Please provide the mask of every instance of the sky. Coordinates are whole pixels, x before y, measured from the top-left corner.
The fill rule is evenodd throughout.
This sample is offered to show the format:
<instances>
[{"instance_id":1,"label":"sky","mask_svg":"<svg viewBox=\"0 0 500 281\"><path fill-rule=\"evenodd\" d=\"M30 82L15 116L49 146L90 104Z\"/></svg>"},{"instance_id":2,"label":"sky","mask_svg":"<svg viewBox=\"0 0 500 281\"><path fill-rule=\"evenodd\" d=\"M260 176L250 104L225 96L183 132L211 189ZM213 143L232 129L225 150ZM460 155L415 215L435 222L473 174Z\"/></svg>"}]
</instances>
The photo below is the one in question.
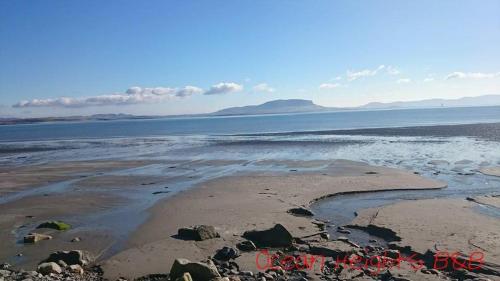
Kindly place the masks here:
<instances>
[{"instance_id":1,"label":"sky","mask_svg":"<svg viewBox=\"0 0 500 281\"><path fill-rule=\"evenodd\" d=\"M374 102L406 101L434 98L456 98L500 93L500 0L466 1L389 1L293 1L267 0L127 1L69 1L61 0L29 1L0 1L0 117L17 117L83 115L99 113L122 113L156 115L204 113L228 107L257 104L276 99L309 99L323 106L348 107Z\"/></svg>"}]
</instances>

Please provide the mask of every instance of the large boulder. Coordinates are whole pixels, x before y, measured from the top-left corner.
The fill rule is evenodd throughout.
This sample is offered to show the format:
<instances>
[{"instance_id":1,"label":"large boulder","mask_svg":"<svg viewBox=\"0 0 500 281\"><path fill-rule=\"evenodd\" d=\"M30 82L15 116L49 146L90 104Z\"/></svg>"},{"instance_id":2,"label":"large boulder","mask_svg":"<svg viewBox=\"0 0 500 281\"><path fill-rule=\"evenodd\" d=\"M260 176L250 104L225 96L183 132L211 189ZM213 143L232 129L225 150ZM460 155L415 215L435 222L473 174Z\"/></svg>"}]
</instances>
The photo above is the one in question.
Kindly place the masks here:
<instances>
[{"instance_id":1,"label":"large boulder","mask_svg":"<svg viewBox=\"0 0 500 281\"><path fill-rule=\"evenodd\" d=\"M27 244L31 244L36 243L43 240L48 240L52 239L52 236L43 234L35 233L30 233L24 237L23 242Z\"/></svg>"},{"instance_id":2,"label":"large boulder","mask_svg":"<svg viewBox=\"0 0 500 281\"><path fill-rule=\"evenodd\" d=\"M37 269L38 272L44 275L48 275L52 273L55 274L60 274L62 271L61 267L56 263L54 262L46 262L40 264Z\"/></svg>"},{"instance_id":3,"label":"large boulder","mask_svg":"<svg viewBox=\"0 0 500 281\"><path fill-rule=\"evenodd\" d=\"M280 224L276 224L275 226L269 229L260 231L259 230L247 231L243 234L243 237L255 243L259 247L287 247L292 245L293 239L292 235L290 233L284 226Z\"/></svg>"},{"instance_id":4,"label":"large boulder","mask_svg":"<svg viewBox=\"0 0 500 281\"><path fill-rule=\"evenodd\" d=\"M193 240L200 241L215 238L220 237L219 233L216 231L214 226L202 225L198 225L196 226L185 228L180 228L178 231L178 237L182 239L189 240Z\"/></svg>"},{"instance_id":5,"label":"large boulder","mask_svg":"<svg viewBox=\"0 0 500 281\"><path fill-rule=\"evenodd\" d=\"M92 259L89 253L86 252L81 250L74 250L70 251L58 251L53 253L45 260L42 262L55 262L62 261L66 263L68 265L79 265L84 266L92 262Z\"/></svg>"},{"instance_id":6,"label":"large boulder","mask_svg":"<svg viewBox=\"0 0 500 281\"><path fill-rule=\"evenodd\" d=\"M180 258L175 260L170 271L170 276L171 280L175 280L178 278L182 277L185 273L189 273L193 280L197 281L200 280L209 280L221 277L216 267L210 259L206 263L200 262L192 262L186 259Z\"/></svg>"}]
</instances>

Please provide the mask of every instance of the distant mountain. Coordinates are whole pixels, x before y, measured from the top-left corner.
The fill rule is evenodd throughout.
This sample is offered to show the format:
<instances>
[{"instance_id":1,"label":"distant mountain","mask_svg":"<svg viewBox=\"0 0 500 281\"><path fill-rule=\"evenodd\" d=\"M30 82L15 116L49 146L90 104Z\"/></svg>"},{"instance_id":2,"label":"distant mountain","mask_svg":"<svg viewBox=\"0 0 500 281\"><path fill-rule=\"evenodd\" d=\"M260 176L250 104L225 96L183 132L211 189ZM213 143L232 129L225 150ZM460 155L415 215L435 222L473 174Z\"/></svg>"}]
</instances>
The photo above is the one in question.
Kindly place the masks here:
<instances>
[{"instance_id":1,"label":"distant mountain","mask_svg":"<svg viewBox=\"0 0 500 281\"><path fill-rule=\"evenodd\" d=\"M333 111L337 108L332 108L320 106L315 104L310 100L294 99L289 99L287 100L277 100L271 101L258 105L247 106L239 107L233 107L220 110L211 114L212 115L247 115L268 114L291 113L311 112L328 111Z\"/></svg>"},{"instance_id":2,"label":"distant mountain","mask_svg":"<svg viewBox=\"0 0 500 281\"><path fill-rule=\"evenodd\" d=\"M456 99L430 99L417 101L401 102L397 102L383 103L377 102L369 103L358 108L362 109L387 109L410 108L424 108L447 107L462 107L485 106L489 106L500 105L500 95L482 95L484 96L471 97L467 97Z\"/></svg>"}]
</instances>

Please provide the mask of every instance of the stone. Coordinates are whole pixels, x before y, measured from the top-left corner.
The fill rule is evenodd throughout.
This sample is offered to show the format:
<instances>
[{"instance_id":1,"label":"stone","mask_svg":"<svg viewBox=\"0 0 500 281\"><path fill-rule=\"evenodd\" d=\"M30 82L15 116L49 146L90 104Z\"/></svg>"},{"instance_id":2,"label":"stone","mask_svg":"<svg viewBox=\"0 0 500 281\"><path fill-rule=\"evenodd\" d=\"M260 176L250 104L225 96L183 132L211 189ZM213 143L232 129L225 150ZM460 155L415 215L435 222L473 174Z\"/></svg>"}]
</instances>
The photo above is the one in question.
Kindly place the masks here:
<instances>
[{"instance_id":1,"label":"stone","mask_svg":"<svg viewBox=\"0 0 500 281\"><path fill-rule=\"evenodd\" d=\"M0 270L0 276L3 277L7 277L11 275L11 271L7 270Z\"/></svg>"},{"instance_id":2,"label":"stone","mask_svg":"<svg viewBox=\"0 0 500 281\"><path fill-rule=\"evenodd\" d=\"M84 275L82 274L84 274L84 270L81 266L77 264L74 264L69 266L68 265L67 270L70 272L74 274Z\"/></svg>"},{"instance_id":3,"label":"stone","mask_svg":"<svg viewBox=\"0 0 500 281\"><path fill-rule=\"evenodd\" d=\"M244 251L253 251L257 249L255 244L251 241L247 240L241 242L236 245L239 250Z\"/></svg>"},{"instance_id":4,"label":"stone","mask_svg":"<svg viewBox=\"0 0 500 281\"><path fill-rule=\"evenodd\" d=\"M314 255L318 255L326 257L331 257L335 259L336 257L342 258L356 252L359 249L357 249L348 243L340 241L329 241L320 243L314 242L308 244L310 248L309 253Z\"/></svg>"},{"instance_id":5,"label":"stone","mask_svg":"<svg viewBox=\"0 0 500 281\"><path fill-rule=\"evenodd\" d=\"M65 262L66 264L71 265L77 264L83 266L84 266L88 264L92 261L90 254L84 251L78 250L73 250L71 251L58 251L51 254L44 262L57 262L61 260Z\"/></svg>"},{"instance_id":6,"label":"stone","mask_svg":"<svg viewBox=\"0 0 500 281\"><path fill-rule=\"evenodd\" d=\"M48 240L52 239L52 236L43 234L35 233L30 233L24 237L23 242L26 244L31 244L39 242L39 241Z\"/></svg>"},{"instance_id":7,"label":"stone","mask_svg":"<svg viewBox=\"0 0 500 281\"><path fill-rule=\"evenodd\" d=\"M67 267L68 266L67 263L62 260L60 260L56 263L63 268Z\"/></svg>"},{"instance_id":8,"label":"stone","mask_svg":"<svg viewBox=\"0 0 500 281\"><path fill-rule=\"evenodd\" d=\"M171 268L170 273L170 278L173 280L180 277L185 273L189 273L194 280L210 280L216 278L221 277L216 267L213 262L209 260L205 263L201 262L192 262L186 259L178 258L174 262Z\"/></svg>"},{"instance_id":9,"label":"stone","mask_svg":"<svg viewBox=\"0 0 500 281\"><path fill-rule=\"evenodd\" d=\"M384 255L386 256L394 259L398 259L400 256L400 252L397 250L390 250L392 249L384 251Z\"/></svg>"},{"instance_id":10,"label":"stone","mask_svg":"<svg viewBox=\"0 0 500 281\"><path fill-rule=\"evenodd\" d=\"M222 249L218 250L214 256L214 260L215 259L223 261L229 261L227 260L238 258L236 257L240 256L239 252L237 249L230 247L223 247Z\"/></svg>"},{"instance_id":11,"label":"stone","mask_svg":"<svg viewBox=\"0 0 500 281\"><path fill-rule=\"evenodd\" d=\"M287 211L289 213L294 215L305 216L314 216L314 213L309 209L302 207L298 207L296 208L292 208Z\"/></svg>"},{"instance_id":12,"label":"stone","mask_svg":"<svg viewBox=\"0 0 500 281\"><path fill-rule=\"evenodd\" d=\"M70 229L71 227L70 225L61 221L50 221L40 224L37 228L37 229L44 228L48 228L63 231Z\"/></svg>"},{"instance_id":13,"label":"stone","mask_svg":"<svg viewBox=\"0 0 500 281\"><path fill-rule=\"evenodd\" d=\"M73 242L80 242L81 240L81 238L79 237L75 237L70 241Z\"/></svg>"},{"instance_id":14,"label":"stone","mask_svg":"<svg viewBox=\"0 0 500 281\"><path fill-rule=\"evenodd\" d=\"M62 271L61 267L56 263L54 262L46 262L39 265L38 264L37 271L40 273L44 275L56 274L60 274Z\"/></svg>"},{"instance_id":15,"label":"stone","mask_svg":"<svg viewBox=\"0 0 500 281\"><path fill-rule=\"evenodd\" d=\"M243 237L255 243L259 247L287 247L292 245L293 239L292 235L290 233L284 226L280 224L276 224L275 226L269 229L260 231L259 230L247 231L243 234Z\"/></svg>"},{"instance_id":16,"label":"stone","mask_svg":"<svg viewBox=\"0 0 500 281\"><path fill-rule=\"evenodd\" d=\"M177 281L193 281L193 280L190 274L186 272L187 273L185 273L180 277L175 280Z\"/></svg>"},{"instance_id":17,"label":"stone","mask_svg":"<svg viewBox=\"0 0 500 281\"><path fill-rule=\"evenodd\" d=\"M192 226L194 227L184 228L180 228L178 231L178 237L182 239L188 240L192 240L201 241L209 239L216 238L220 237L219 233L216 231L214 226L202 225Z\"/></svg>"}]
</instances>

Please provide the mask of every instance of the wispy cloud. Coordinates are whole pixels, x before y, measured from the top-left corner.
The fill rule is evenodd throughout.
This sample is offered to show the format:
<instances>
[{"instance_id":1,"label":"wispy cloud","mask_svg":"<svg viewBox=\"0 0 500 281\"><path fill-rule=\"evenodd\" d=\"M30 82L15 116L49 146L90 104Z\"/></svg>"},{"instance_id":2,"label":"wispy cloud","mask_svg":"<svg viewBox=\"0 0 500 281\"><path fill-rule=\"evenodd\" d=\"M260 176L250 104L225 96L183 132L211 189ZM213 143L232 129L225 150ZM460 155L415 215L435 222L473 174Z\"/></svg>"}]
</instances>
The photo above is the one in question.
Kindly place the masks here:
<instances>
[{"instance_id":1,"label":"wispy cloud","mask_svg":"<svg viewBox=\"0 0 500 281\"><path fill-rule=\"evenodd\" d=\"M391 67L390 65L386 67L386 70L389 75L399 75L400 73L400 72L396 67L392 66Z\"/></svg>"},{"instance_id":2,"label":"wispy cloud","mask_svg":"<svg viewBox=\"0 0 500 281\"><path fill-rule=\"evenodd\" d=\"M239 84L231 82L223 82L218 84L214 85L208 90L203 94L208 95L212 95L225 94L234 92L238 92L243 90L243 86Z\"/></svg>"},{"instance_id":3,"label":"wispy cloud","mask_svg":"<svg viewBox=\"0 0 500 281\"><path fill-rule=\"evenodd\" d=\"M271 87L266 83L260 83L262 84L255 85L253 88L254 91L257 92L265 92L270 93L275 92L275 89Z\"/></svg>"},{"instance_id":4,"label":"wispy cloud","mask_svg":"<svg viewBox=\"0 0 500 281\"><path fill-rule=\"evenodd\" d=\"M452 72L446 76L445 80L458 79L486 79L491 78L500 77L500 72L492 73L469 72L468 73L462 72Z\"/></svg>"},{"instance_id":5,"label":"wispy cloud","mask_svg":"<svg viewBox=\"0 0 500 281\"><path fill-rule=\"evenodd\" d=\"M321 90L332 89L337 88L341 86L341 84L337 83L324 83L319 86L320 91Z\"/></svg>"},{"instance_id":6,"label":"wispy cloud","mask_svg":"<svg viewBox=\"0 0 500 281\"><path fill-rule=\"evenodd\" d=\"M203 93L203 89L193 86L187 86L180 88L156 87L152 88L132 87L128 89L123 93L116 93L87 97L65 97L42 99L25 100L12 105L16 108L35 107L69 107L69 108L98 106L121 105L140 104L144 103L159 102L174 98L182 98L197 94Z\"/></svg>"},{"instance_id":7,"label":"wispy cloud","mask_svg":"<svg viewBox=\"0 0 500 281\"><path fill-rule=\"evenodd\" d=\"M374 76L385 70L385 74L386 73L390 75L398 75L401 73L396 67L392 66L379 65L377 68L373 69L366 69L358 71L347 71L346 76L347 80L350 81L354 81L361 78L366 77Z\"/></svg>"},{"instance_id":8,"label":"wispy cloud","mask_svg":"<svg viewBox=\"0 0 500 281\"><path fill-rule=\"evenodd\" d=\"M411 81L411 79L407 78L400 78L402 79L398 79L396 82L399 84L410 83Z\"/></svg>"},{"instance_id":9,"label":"wispy cloud","mask_svg":"<svg viewBox=\"0 0 500 281\"><path fill-rule=\"evenodd\" d=\"M424 79L423 82L427 83L432 82L436 79L432 77L428 77Z\"/></svg>"}]
</instances>

